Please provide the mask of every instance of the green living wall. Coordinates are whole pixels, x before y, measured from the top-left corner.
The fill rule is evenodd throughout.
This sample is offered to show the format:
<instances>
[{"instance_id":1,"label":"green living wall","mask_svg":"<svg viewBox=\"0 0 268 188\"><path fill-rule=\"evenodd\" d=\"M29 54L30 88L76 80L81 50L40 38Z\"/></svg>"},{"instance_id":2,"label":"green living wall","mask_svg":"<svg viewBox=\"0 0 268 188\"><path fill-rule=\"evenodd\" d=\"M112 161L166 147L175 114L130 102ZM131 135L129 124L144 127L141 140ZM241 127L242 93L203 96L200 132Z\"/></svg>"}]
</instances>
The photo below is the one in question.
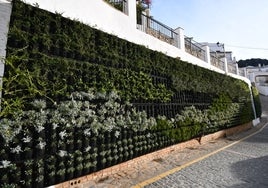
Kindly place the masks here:
<instances>
[{"instance_id":1,"label":"green living wall","mask_svg":"<svg viewBox=\"0 0 268 188\"><path fill-rule=\"evenodd\" d=\"M17 0L12 1L13 6L8 36L7 55L3 87L3 94L0 118L0 186L42 187L55 184L97 171L133 158L186 140L223 129L249 122L254 118L250 95L250 90L247 84L240 80L202 68L136 44L132 43L83 24L76 20L71 20L63 17L59 14L54 14L26 4ZM261 112L257 93L253 92L259 117Z\"/></svg>"}]
</instances>

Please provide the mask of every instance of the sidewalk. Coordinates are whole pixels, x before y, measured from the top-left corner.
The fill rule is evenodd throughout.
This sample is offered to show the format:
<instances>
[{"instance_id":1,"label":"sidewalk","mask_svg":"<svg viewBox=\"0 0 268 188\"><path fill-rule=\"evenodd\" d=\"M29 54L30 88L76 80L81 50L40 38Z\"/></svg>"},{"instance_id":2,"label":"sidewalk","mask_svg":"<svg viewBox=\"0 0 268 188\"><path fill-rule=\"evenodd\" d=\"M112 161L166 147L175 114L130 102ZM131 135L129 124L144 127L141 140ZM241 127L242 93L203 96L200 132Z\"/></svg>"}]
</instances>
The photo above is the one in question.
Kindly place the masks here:
<instances>
[{"instance_id":1,"label":"sidewalk","mask_svg":"<svg viewBox=\"0 0 268 188\"><path fill-rule=\"evenodd\" d=\"M166 155L159 155L160 151L153 154L149 154L135 159L136 163L132 163L131 161L124 163L126 164L117 165L119 169L114 173L106 173L106 171L97 172L98 176L91 174L90 180L82 179L80 178L60 185L54 186L57 188L61 187L80 188L128 188L133 187L138 184L144 181L157 176L163 173L182 165L189 163L194 160L199 158L228 145L242 138L255 132L261 128L268 120L264 117L257 126L250 128L250 125L246 125L242 126L247 131L242 131L242 129L237 128L228 133L216 133L211 136L205 137L201 140L201 144L199 144L197 140L193 140L170 147L166 149ZM221 136L227 134L227 137L223 137ZM222 137L222 138L217 139L217 137ZM228 136L233 133L234 135ZM118 169L113 167L111 168Z\"/></svg>"}]
</instances>

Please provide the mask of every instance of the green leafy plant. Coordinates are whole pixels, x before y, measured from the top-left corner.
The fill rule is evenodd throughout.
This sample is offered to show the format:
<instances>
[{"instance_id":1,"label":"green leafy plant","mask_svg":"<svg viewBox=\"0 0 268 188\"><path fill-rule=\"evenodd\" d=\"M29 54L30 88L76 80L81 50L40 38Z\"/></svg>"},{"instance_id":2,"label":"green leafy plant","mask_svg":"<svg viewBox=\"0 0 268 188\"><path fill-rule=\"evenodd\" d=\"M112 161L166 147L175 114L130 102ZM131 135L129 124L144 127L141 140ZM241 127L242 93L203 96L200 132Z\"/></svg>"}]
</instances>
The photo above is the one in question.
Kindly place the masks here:
<instances>
[{"instance_id":1,"label":"green leafy plant","mask_svg":"<svg viewBox=\"0 0 268 188\"><path fill-rule=\"evenodd\" d=\"M45 152L42 159L35 155L32 160L41 162L33 165L40 177L34 176L42 182L43 174L47 186L64 181L67 171L71 173L75 169L75 176L82 175L83 165L88 169L91 163L90 172L95 172L105 161L112 164L112 161L120 162L181 141L212 132L228 127L251 121L253 117L249 87L245 82L191 64L119 38L83 24L79 21L63 18L61 14L54 14L26 4L21 1L14 0L8 36L7 55L2 92L0 119L0 140L1 166L5 166L5 175L1 177L1 181L7 181L12 178L13 171L18 169L17 180L20 175L21 170L16 157L10 162L8 156L18 155L30 149ZM258 117L261 113L256 90L253 94ZM80 141L78 150L65 146L73 144L76 137ZM69 155L74 155L73 161L68 161ZM56 176L58 181L50 181Z\"/></svg>"}]
</instances>

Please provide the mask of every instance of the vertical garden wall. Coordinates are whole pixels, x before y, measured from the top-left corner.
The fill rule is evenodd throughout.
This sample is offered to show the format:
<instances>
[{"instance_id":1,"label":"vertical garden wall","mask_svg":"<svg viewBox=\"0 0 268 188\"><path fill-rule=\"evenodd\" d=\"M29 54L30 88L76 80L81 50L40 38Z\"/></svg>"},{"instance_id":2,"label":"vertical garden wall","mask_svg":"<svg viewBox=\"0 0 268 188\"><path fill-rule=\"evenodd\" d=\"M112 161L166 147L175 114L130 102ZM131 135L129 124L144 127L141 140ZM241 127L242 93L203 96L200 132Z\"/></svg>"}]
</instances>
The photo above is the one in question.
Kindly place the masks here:
<instances>
[{"instance_id":1,"label":"vertical garden wall","mask_svg":"<svg viewBox=\"0 0 268 188\"><path fill-rule=\"evenodd\" d=\"M55 184L97 171L133 158L177 143L230 127L249 122L254 118L251 101L251 94L248 85L240 80L199 67L132 43L83 24L76 20L67 19L58 14L51 13L29 5L17 0L12 1L13 6L8 36L7 55L3 86L2 110L0 116L0 186L42 187ZM258 116L261 112L257 93L254 93Z\"/></svg>"}]
</instances>

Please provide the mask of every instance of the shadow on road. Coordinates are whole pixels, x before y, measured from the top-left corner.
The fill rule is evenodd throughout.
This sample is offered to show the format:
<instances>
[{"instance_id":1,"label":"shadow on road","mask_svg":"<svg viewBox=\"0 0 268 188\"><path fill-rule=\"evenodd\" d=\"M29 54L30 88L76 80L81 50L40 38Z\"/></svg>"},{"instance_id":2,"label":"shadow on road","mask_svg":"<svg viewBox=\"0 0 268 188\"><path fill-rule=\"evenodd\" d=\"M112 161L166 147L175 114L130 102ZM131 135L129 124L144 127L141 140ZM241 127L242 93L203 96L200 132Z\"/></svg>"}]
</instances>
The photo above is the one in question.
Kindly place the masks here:
<instances>
[{"instance_id":1,"label":"shadow on road","mask_svg":"<svg viewBox=\"0 0 268 188\"><path fill-rule=\"evenodd\" d=\"M231 171L234 176L240 180L244 182L245 183L238 184L230 187L233 188L253 188L251 187L258 188L267 188L268 186L268 155L263 157L246 160L235 163L231 168Z\"/></svg>"}]
</instances>

